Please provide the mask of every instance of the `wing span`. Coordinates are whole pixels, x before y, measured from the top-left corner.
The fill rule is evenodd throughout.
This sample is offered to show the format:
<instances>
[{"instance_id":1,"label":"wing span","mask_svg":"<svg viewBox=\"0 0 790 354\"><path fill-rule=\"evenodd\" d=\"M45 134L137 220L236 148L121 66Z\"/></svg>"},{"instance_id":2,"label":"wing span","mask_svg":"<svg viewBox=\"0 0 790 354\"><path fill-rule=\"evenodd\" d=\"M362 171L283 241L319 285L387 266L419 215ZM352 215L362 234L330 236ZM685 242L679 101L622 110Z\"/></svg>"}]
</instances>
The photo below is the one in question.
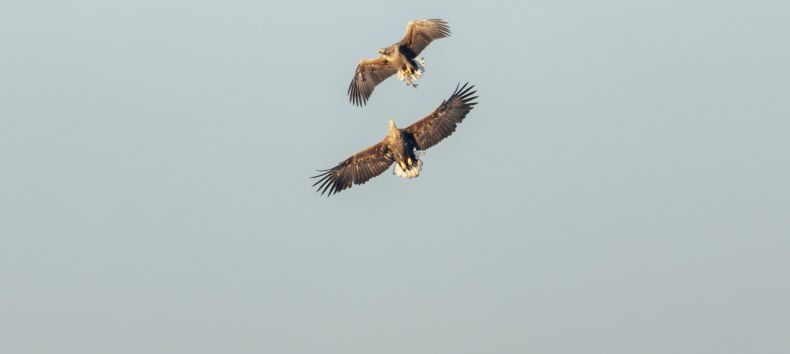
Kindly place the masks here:
<instances>
[{"instance_id":1,"label":"wing span","mask_svg":"<svg viewBox=\"0 0 790 354\"><path fill-rule=\"evenodd\" d=\"M417 150L425 150L435 145L452 134L455 130L457 125L461 123L467 114L473 109L477 102L473 101L478 97L473 95L477 92L472 90L474 85L469 86L467 82L463 87L457 87L453 94L429 115L402 130L412 139Z\"/></svg>"},{"instance_id":2,"label":"wing span","mask_svg":"<svg viewBox=\"0 0 790 354\"><path fill-rule=\"evenodd\" d=\"M417 20L409 22L404 36L398 44L407 47L413 52L415 56L419 54L434 40L442 38L449 37L451 33L447 22L440 19L430 19L428 20Z\"/></svg>"},{"instance_id":3,"label":"wing span","mask_svg":"<svg viewBox=\"0 0 790 354\"><path fill-rule=\"evenodd\" d=\"M319 178L312 186L319 185L318 190L322 195L328 191L327 197L351 187L354 184L363 184L387 170L394 160L390 151L382 141L360 152L353 155L336 166L327 170L319 170L320 174L311 178Z\"/></svg>"},{"instance_id":4,"label":"wing span","mask_svg":"<svg viewBox=\"0 0 790 354\"><path fill-rule=\"evenodd\" d=\"M362 106L366 104L375 87L380 83L397 72L397 67L393 65L383 57L373 59L365 59L361 60L356 70L353 78L348 89L349 101L355 105Z\"/></svg>"}]
</instances>

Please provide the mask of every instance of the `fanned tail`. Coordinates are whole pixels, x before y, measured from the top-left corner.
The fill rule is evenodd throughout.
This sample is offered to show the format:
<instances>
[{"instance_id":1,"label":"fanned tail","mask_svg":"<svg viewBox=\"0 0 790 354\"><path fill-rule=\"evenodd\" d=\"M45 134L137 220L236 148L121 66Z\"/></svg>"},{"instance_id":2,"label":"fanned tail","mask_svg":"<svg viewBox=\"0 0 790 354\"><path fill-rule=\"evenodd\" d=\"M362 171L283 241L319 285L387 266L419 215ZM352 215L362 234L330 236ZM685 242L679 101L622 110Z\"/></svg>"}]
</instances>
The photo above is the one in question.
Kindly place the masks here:
<instances>
[{"instance_id":1,"label":"fanned tail","mask_svg":"<svg viewBox=\"0 0 790 354\"><path fill-rule=\"evenodd\" d=\"M403 178L411 179L417 177L420 173L422 168L423 162L417 158L412 166L407 166L407 170L403 170L400 165L401 164L396 163L393 170L393 174Z\"/></svg>"}]
</instances>

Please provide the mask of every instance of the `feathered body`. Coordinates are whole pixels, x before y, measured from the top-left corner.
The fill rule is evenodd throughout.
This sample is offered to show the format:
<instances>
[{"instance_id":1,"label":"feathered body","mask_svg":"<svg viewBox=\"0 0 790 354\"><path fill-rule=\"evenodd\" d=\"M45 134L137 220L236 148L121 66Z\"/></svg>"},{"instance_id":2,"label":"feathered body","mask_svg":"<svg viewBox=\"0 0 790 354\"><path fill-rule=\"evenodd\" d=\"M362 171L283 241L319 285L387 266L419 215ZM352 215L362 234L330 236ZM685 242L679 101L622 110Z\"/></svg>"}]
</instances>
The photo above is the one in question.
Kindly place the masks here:
<instances>
[{"instance_id":1,"label":"feathered body","mask_svg":"<svg viewBox=\"0 0 790 354\"><path fill-rule=\"evenodd\" d=\"M404 82L408 85L415 87L418 86L413 82L421 78L424 71L424 59L415 55L412 50L405 45L401 45L399 42L389 47L381 50L379 52L386 61L392 66L397 67L397 79Z\"/></svg>"},{"instance_id":2,"label":"feathered body","mask_svg":"<svg viewBox=\"0 0 790 354\"><path fill-rule=\"evenodd\" d=\"M389 130L384 142L388 149L392 153L392 158L396 164L394 169L393 174L406 178L413 178L418 176L422 167L422 162L417 158L417 154L415 153L416 147L413 140L408 134L408 132L404 132L396 126L392 118L389 123Z\"/></svg>"}]
</instances>

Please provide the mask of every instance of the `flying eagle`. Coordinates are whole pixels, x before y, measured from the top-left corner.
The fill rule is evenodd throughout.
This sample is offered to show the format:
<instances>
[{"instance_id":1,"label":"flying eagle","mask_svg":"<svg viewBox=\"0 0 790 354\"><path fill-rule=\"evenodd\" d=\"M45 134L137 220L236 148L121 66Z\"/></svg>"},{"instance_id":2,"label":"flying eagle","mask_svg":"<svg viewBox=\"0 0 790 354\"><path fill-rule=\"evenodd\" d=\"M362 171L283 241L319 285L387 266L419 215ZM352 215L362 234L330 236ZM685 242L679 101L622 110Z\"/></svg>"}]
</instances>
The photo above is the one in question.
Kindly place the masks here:
<instances>
[{"instance_id":1,"label":"flying eagle","mask_svg":"<svg viewBox=\"0 0 790 354\"><path fill-rule=\"evenodd\" d=\"M452 134L465 117L473 108L477 104L474 89L466 83L462 88L457 86L453 94L429 115L404 129L400 129L395 126L394 119L390 119L388 134L382 141L360 152L353 155L333 168L326 170L319 170L320 174L311 178L319 178L312 186L319 185L318 190L322 195L328 191L328 196L351 187L355 184L363 184L387 170L395 162L393 174L405 178L416 178L420 173L423 163L418 157L423 156L423 151L437 144L442 140Z\"/></svg>"},{"instance_id":2,"label":"flying eagle","mask_svg":"<svg viewBox=\"0 0 790 354\"><path fill-rule=\"evenodd\" d=\"M405 35L399 42L377 51L381 56L375 59L362 59L357 67L353 78L348 89L349 101L355 105L362 106L366 104L376 85L377 85L397 72L397 79L417 88L413 82L422 77L424 70L424 59L417 56L434 40L450 36L450 30L447 22L440 19L430 19L426 20L416 20L408 23Z\"/></svg>"}]
</instances>

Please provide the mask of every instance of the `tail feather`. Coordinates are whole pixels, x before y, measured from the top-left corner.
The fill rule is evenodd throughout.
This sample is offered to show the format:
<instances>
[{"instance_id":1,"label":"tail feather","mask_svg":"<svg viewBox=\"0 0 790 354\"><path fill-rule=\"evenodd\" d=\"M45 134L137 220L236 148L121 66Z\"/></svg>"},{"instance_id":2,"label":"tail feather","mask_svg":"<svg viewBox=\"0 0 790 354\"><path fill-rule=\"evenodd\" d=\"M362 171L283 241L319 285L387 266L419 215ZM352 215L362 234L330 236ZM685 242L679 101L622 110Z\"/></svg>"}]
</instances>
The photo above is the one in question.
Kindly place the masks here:
<instances>
[{"instance_id":1,"label":"tail feather","mask_svg":"<svg viewBox=\"0 0 790 354\"><path fill-rule=\"evenodd\" d=\"M414 59L420 72L424 72L425 70L425 66L424 68L425 62L423 57L418 57Z\"/></svg>"},{"instance_id":2,"label":"tail feather","mask_svg":"<svg viewBox=\"0 0 790 354\"><path fill-rule=\"evenodd\" d=\"M414 165L408 167L405 171L401 168L400 164L396 163L393 170L393 174L403 178L411 179L417 177L420 173L423 165L422 160L416 159Z\"/></svg>"}]
</instances>

